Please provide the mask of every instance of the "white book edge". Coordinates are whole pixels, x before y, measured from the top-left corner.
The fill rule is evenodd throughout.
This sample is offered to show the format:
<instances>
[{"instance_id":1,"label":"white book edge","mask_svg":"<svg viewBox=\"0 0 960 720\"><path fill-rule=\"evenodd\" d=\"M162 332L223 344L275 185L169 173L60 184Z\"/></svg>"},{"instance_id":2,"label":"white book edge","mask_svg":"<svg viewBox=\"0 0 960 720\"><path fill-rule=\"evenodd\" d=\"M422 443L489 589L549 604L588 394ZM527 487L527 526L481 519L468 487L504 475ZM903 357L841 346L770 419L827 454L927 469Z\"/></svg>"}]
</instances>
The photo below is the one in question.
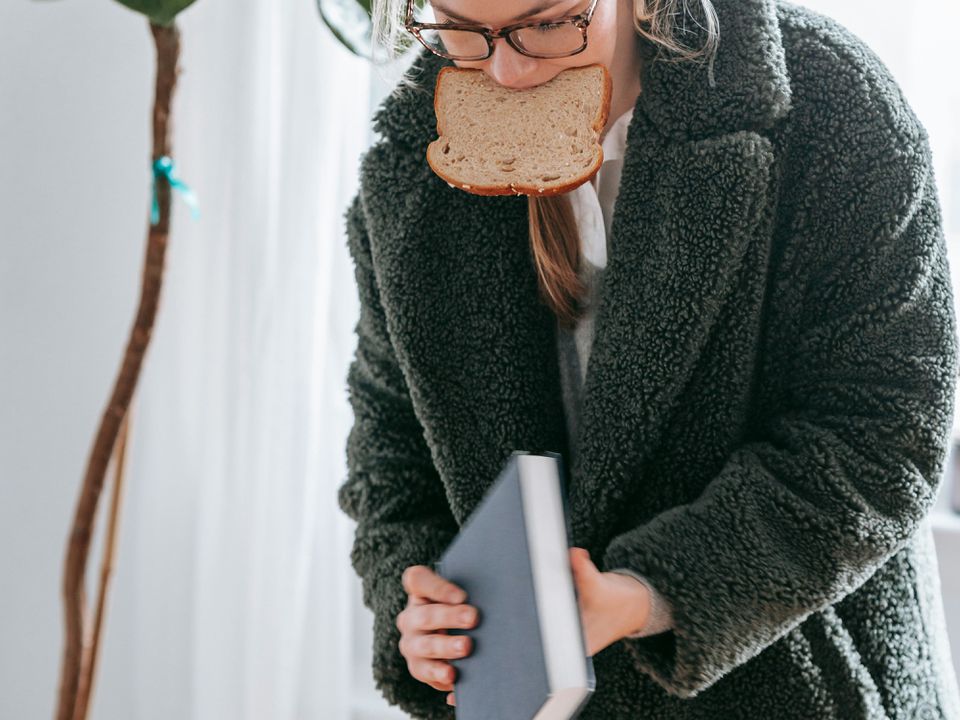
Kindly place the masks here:
<instances>
[{"instance_id":1,"label":"white book edge","mask_svg":"<svg viewBox=\"0 0 960 720\"><path fill-rule=\"evenodd\" d=\"M569 717L587 693L586 656L572 574L560 486L557 480L558 465L554 458L534 455L520 455L518 459L518 472L536 602L541 625L540 631L551 697L534 719L541 720L551 717Z\"/></svg>"}]
</instances>

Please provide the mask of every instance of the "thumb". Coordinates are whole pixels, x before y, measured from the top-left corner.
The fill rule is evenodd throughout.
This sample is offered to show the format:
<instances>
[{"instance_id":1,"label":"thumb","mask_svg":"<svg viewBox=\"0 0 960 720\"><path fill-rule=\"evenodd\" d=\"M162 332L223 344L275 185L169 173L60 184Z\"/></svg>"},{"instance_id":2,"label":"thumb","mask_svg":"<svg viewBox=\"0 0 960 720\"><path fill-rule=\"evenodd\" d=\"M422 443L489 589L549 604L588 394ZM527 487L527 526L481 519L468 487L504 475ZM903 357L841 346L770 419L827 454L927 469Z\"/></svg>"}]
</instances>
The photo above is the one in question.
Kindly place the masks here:
<instances>
[{"instance_id":1,"label":"thumb","mask_svg":"<svg viewBox=\"0 0 960 720\"><path fill-rule=\"evenodd\" d=\"M570 547L571 558L571 562L574 572L585 574L593 567L593 563L591 562L589 553L586 549L578 547Z\"/></svg>"}]
</instances>

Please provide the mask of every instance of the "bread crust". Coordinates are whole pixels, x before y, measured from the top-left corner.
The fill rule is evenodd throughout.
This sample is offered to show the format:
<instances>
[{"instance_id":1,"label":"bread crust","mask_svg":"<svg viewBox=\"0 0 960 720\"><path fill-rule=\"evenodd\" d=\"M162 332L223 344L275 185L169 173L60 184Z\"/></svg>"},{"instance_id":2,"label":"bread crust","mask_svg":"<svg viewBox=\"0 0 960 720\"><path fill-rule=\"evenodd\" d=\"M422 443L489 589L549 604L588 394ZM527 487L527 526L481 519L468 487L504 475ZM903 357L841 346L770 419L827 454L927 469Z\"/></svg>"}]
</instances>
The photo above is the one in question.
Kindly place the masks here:
<instances>
[{"instance_id":1,"label":"bread crust","mask_svg":"<svg viewBox=\"0 0 960 720\"><path fill-rule=\"evenodd\" d=\"M577 68L599 67L602 71L602 94L597 114L589 127L597 134L595 162L567 184L545 188L523 183L513 183L490 185L476 185L463 183L446 174L431 161L431 149L438 145L444 135L439 108L440 87L445 73L449 72L460 73L483 72L480 68L462 68L446 66L440 69L436 81L434 97L434 110L437 121L436 129L438 137L427 146L426 159L432 170L449 184L472 194L488 196L503 195L521 195L545 197L569 192L590 179L598 172L603 162L603 151L599 139L609 115L612 92L612 75L602 63L591 63Z\"/></svg>"}]
</instances>

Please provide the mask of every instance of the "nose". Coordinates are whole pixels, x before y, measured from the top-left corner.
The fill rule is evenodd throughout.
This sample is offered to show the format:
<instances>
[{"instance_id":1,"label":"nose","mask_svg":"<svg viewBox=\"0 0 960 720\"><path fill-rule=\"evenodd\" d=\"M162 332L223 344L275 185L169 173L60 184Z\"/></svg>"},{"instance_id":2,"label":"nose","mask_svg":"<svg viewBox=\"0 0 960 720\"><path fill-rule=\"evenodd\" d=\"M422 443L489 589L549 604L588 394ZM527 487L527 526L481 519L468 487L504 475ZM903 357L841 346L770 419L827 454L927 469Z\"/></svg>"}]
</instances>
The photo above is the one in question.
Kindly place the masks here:
<instances>
[{"instance_id":1,"label":"nose","mask_svg":"<svg viewBox=\"0 0 960 720\"><path fill-rule=\"evenodd\" d=\"M494 38L494 52L488 60L487 74L500 85L517 89L530 87L536 84L524 79L532 77L537 66L537 59L526 56L520 53L508 44L504 38Z\"/></svg>"}]
</instances>

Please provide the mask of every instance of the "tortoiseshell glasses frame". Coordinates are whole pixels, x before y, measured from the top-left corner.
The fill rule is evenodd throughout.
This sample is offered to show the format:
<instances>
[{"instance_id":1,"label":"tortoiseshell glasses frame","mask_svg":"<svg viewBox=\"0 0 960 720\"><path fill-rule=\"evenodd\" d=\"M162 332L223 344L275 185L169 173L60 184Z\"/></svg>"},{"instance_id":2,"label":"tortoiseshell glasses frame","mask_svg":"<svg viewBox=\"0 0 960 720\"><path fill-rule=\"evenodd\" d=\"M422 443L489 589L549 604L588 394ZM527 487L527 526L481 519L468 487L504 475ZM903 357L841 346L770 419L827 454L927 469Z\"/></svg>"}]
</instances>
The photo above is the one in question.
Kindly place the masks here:
<instances>
[{"instance_id":1,"label":"tortoiseshell glasses frame","mask_svg":"<svg viewBox=\"0 0 960 720\"><path fill-rule=\"evenodd\" d=\"M495 38L502 37L517 52L530 57L546 59L576 55L584 51L587 46L587 29L599 0L593 0L584 12L547 21L519 23L496 29L465 23L422 23L414 19L414 0L408 0L404 25L407 30L413 34L422 45L435 54L451 60L480 61L488 58L493 54ZM574 26L581 32L581 45L575 49L553 54L534 53L527 50L517 41L514 33L521 30L553 26ZM487 47L486 54L466 57L453 55L443 52L432 46L421 36L421 30L459 30L472 32L484 37Z\"/></svg>"}]
</instances>

